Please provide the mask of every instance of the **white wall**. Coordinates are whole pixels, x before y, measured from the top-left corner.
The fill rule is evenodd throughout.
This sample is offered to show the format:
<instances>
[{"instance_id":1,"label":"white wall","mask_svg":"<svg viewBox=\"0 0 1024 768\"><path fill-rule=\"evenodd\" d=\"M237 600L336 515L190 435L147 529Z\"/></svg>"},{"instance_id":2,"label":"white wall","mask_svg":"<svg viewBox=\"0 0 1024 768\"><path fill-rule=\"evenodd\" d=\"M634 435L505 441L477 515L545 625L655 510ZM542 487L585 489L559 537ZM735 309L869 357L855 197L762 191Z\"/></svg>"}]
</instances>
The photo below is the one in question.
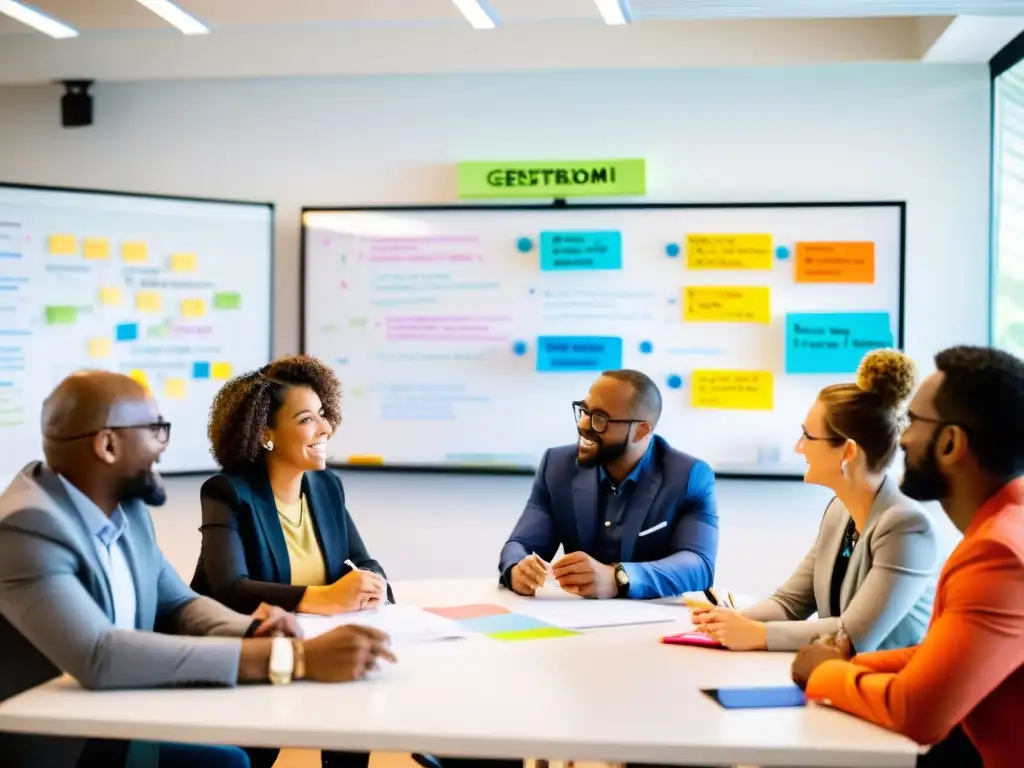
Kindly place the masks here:
<instances>
[{"instance_id":1,"label":"white wall","mask_svg":"<svg viewBox=\"0 0 1024 768\"><path fill-rule=\"evenodd\" d=\"M0 180L271 200L279 206L275 349L282 354L297 350L298 214L302 204L442 203L453 200L455 162L466 159L644 156L649 162L649 198L672 201L899 199L908 201L907 349L927 369L932 352L954 342L987 342L988 273L989 86L986 66L899 64L804 68L325 78L100 85L96 88L96 126L66 131L59 123L59 88L0 88ZM523 479L350 475L352 506L395 576L490 573L496 551L527 494ZM724 484L722 579L748 590L765 562L763 539L775 535L783 575L806 549L821 510L822 494L793 485ZM181 563L191 560L189 531L196 527L196 486L187 481L175 486L172 508L164 511L165 539Z\"/></svg>"}]
</instances>

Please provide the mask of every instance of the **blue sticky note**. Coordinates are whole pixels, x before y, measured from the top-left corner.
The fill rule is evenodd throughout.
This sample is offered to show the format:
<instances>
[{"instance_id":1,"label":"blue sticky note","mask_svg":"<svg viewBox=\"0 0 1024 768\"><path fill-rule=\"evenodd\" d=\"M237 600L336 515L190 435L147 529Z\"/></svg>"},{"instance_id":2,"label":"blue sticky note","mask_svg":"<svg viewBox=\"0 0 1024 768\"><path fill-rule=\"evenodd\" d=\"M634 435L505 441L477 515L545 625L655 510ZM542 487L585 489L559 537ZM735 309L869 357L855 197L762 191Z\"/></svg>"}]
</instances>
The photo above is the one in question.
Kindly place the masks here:
<instances>
[{"instance_id":1,"label":"blue sticky note","mask_svg":"<svg viewBox=\"0 0 1024 768\"><path fill-rule=\"evenodd\" d=\"M138 339L139 328L137 323L123 323L115 326L115 337L116 341L134 341Z\"/></svg>"},{"instance_id":2,"label":"blue sticky note","mask_svg":"<svg viewBox=\"0 0 1024 768\"><path fill-rule=\"evenodd\" d=\"M798 687L794 685L772 687L744 687L713 689L709 689L702 691L715 699L724 709L745 709L799 707L805 706L806 700L804 692Z\"/></svg>"},{"instance_id":3,"label":"blue sticky note","mask_svg":"<svg viewBox=\"0 0 1024 768\"><path fill-rule=\"evenodd\" d=\"M537 338L537 359L536 370L540 372L597 372L622 368L622 339L617 337L581 336L542 336Z\"/></svg>"},{"instance_id":4,"label":"blue sticky note","mask_svg":"<svg viewBox=\"0 0 1024 768\"><path fill-rule=\"evenodd\" d=\"M192 374L194 379L206 379L210 378L211 367L209 362L193 362L193 372Z\"/></svg>"},{"instance_id":5,"label":"blue sticky note","mask_svg":"<svg viewBox=\"0 0 1024 768\"><path fill-rule=\"evenodd\" d=\"M542 271L595 270L616 270L622 268L622 240L620 231L568 231L541 231L540 236L540 267Z\"/></svg>"},{"instance_id":6,"label":"blue sticky note","mask_svg":"<svg viewBox=\"0 0 1024 768\"><path fill-rule=\"evenodd\" d=\"M462 627L468 630L488 634L498 632L510 632L543 628L551 625L534 618L514 613L502 613L463 620L459 622Z\"/></svg>"},{"instance_id":7,"label":"blue sticky note","mask_svg":"<svg viewBox=\"0 0 1024 768\"><path fill-rule=\"evenodd\" d=\"M893 341L889 314L884 312L849 312L845 313L795 313L786 315L785 348L785 368L787 374L855 373L861 360L866 353L874 349L892 347Z\"/></svg>"}]
</instances>

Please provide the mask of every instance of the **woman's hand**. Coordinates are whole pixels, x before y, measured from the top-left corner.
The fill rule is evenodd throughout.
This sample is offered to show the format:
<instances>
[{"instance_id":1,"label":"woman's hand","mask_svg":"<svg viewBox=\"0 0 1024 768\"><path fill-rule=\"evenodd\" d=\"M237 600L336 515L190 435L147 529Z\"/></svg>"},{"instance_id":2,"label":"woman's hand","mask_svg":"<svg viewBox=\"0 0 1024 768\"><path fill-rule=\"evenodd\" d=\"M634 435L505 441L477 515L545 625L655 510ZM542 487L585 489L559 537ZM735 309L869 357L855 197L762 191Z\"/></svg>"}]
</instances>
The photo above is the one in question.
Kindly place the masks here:
<instances>
[{"instance_id":1,"label":"woman's hand","mask_svg":"<svg viewBox=\"0 0 1024 768\"><path fill-rule=\"evenodd\" d=\"M763 650L767 649L767 632L765 624L745 617L735 610L718 607L701 610L695 609L691 611L692 620L696 628L704 632L727 648L738 651Z\"/></svg>"},{"instance_id":2,"label":"woman's hand","mask_svg":"<svg viewBox=\"0 0 1024 768\"><path fill-rule=\"evenodd\" d=\"M308 587L302 599L296 608L296 612L329 615L351 612L379 607L384 601L386 585L379 575L371 571L357 569L350 572L330 585Z\"/></svg>"}]
</instances>

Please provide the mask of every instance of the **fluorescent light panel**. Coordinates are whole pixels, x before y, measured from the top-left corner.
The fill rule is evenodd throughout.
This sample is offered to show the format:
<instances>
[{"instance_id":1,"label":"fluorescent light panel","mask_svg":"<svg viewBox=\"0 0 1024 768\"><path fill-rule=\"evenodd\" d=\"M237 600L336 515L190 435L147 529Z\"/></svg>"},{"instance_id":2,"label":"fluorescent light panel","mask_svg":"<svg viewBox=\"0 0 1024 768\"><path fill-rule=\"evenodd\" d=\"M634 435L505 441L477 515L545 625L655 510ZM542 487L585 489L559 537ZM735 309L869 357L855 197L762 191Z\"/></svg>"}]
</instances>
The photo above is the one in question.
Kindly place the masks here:
<instances>
[{"instance_id":1,"label":"fluorescent light panel","mask_svg":"<svg viewBox=\"0 0 1024 768\"><path fill-rule=\"evenodd\" d=\"M14 0L0 0L0 13L10 17L44 34L56 39L64 39L78 36L78 31L39 12L32 8Z\"/></svg>"},{"instance_id":2,"label":"fluorescent light panel","mask_svg":"<svg viewBox=\"0 0 1024 768\"><path fill-rule=\"evenodd\" d=\"M498 18L496 13L490 6L487 0L452 0L474 29L495 29L498 23Z\"/></svg>"},{"instance_id":3,"label":"fluorescent light panel","mask_svg":"<svg viewBox=\"0 0 1024 768\"><path fill-rule=\"evenodd\" d=\"M197 35L209 33L209 28L168 0L135 0L140 4L160 17L186 35Z\"/></svg>"},{"instance_id":4,"label":"fluorescent light panel","mask_svg":"<svg viewBox=\"0 0 1024 768\"><path fill-rule=\"evenodd\" d=\"M620 25L625 24L631 21L631 14L629 8L629 0L594 0L606 24L613 25Z\"/></svg>"}]
</instances>

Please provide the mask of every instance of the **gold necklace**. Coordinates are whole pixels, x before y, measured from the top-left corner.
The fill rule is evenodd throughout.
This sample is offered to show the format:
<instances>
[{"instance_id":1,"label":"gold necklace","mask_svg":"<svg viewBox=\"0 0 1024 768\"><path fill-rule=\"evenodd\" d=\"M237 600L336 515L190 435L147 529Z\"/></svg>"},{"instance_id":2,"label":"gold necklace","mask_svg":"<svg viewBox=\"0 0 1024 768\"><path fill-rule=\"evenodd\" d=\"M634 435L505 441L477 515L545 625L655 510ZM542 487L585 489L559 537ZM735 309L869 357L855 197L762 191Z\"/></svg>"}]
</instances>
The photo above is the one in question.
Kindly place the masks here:
<instances>
[{"instance_id":1,"label":"gold necklace","mask_svg":"<svg viewBox=\"0 0 1024 768\"><path fill-rule=\"evenodd\" d=\"M280 505L278 509L279 516L292 528L297 528L301 527L303 521L306 504L304 495L301 495L298 505L299 507L299 517L297 522L292 520L284 513L280 507L288 506L278 500Z\"/></svg>"}]
</instances>

